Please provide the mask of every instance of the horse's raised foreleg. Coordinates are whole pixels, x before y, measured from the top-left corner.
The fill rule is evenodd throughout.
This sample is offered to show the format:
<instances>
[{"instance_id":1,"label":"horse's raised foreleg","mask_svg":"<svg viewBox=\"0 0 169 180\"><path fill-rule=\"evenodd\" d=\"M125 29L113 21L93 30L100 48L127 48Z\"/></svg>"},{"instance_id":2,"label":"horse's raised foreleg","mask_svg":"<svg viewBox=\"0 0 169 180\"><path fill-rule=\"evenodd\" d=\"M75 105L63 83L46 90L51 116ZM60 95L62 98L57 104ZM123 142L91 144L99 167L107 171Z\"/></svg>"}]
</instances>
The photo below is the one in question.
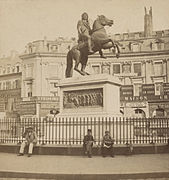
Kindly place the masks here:
<instances>
[{"instance_id":1,"label":"horse's raised foreleg","mask_svg":"<svg viewBox=\"0 0 169 180\"><path fill-rule=\"evenodd\" d=\"M100 57L106 59L106 58L103 53L102 49L99 50Z\"/></svg>"},{"instance_id":2,"label":"horse's raised foreleg","mask_svg":"<svg viewBox=\"0 0 169 180\"><path fill-rule=\"evenodd\" d=\"M120 50L118 45L116 43L115 45L115 53L117 58L119 58L120 54Z\"/></svg>"},{"instance_id":3,"label":"horse's raised foreleg","mask_svg":"<svg viewBox=\"0 0 169 180\"><path fill-rule=\"evenodd\" d=\"M120 54L120 50L118 45L116 45L118 44L113 41L115 40L110 39L110 43L111 41L113 48L114 46L115 53L117 58L119 58Z\"/></svg>"}]
</instances>

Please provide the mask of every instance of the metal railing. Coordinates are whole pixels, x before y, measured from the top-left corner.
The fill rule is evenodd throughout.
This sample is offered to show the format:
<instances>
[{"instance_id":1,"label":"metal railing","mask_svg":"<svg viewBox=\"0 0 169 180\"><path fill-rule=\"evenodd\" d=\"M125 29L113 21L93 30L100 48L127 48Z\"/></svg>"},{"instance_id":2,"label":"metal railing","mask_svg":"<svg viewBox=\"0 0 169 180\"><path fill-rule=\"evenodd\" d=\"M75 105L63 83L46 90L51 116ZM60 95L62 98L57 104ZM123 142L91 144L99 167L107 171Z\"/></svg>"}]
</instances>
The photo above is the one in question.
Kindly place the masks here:
<instances>
[{"instance_id":1,"label":"metal railing","mask_svg":"<svg viewBox=\"0 0 169 180\"><path fill-rule=\"evenodd\" d=\"M162 143L167 143L169 136L169 118L126 118L122 117L100 116L80 116L82 117L76 116L78 117L68 117L46 118L27 118L17 119L11 118L0 119L0 143L16 143L24 141L23 135L25 130L28 126L33 126L37 134L38 138L38 144L60 144L71 145L82 144L84 136L87 134L87 129L92 129L92 134L96 142L96 144L101 145L101 140L104 134L105 130L109 130L111 135L114 139L116 144L124 144L128 143L137 144Z\"/></svg>"}]
</instances>

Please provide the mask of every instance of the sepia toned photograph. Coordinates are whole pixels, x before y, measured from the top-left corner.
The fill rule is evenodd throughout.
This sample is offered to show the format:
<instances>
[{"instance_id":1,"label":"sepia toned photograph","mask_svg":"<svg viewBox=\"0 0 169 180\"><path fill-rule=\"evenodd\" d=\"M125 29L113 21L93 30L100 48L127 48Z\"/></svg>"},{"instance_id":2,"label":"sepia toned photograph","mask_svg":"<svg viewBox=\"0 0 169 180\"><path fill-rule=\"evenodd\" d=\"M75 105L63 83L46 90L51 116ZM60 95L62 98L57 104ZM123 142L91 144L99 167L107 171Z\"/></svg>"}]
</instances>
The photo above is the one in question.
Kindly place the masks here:
<instances>
[{"instance_id":1,"label":"sepia toned photograph","mask_svg":"<svg viewBox=\"0 0 169 180\"><path fill-rule=\"evenodd\" d=\"M0 0L0 180L169 180L169 0L43 0Z\"/></svg>"}]
</instances>

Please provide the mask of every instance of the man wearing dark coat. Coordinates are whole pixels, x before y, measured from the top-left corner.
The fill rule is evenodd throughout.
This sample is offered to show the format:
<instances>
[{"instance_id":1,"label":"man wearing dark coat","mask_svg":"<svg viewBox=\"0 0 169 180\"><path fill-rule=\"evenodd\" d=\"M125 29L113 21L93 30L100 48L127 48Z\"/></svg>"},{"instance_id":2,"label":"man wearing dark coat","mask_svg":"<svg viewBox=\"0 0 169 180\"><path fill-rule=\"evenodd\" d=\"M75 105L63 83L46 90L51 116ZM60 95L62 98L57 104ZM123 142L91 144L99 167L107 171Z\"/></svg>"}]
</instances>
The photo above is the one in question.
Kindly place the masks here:
<instances>
[{"instance_id":1,"label":"man wearing dark coat","mask_svg":"<svg viewBox=\"0 0 169 180\"><path fill-rule=\"evenodd\" d=\"M87 154L90 159L92 156L92 149L94 141L94 139L92 135L91 129L88 129L87 135L84 136L83 145L83 149L84 147L85 154Z\"/></svg>"}]
</instances>

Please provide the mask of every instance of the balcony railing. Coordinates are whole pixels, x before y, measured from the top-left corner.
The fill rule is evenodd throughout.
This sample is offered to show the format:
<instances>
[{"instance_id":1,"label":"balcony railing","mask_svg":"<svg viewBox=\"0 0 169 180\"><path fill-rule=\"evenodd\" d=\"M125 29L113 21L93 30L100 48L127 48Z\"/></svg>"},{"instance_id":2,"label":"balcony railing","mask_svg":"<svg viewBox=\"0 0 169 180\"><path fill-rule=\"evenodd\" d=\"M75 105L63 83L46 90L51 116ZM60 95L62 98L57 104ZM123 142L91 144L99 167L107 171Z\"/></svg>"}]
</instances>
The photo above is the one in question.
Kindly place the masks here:
<instances>
[{"instance_id":1,"label":"balcony railing","mask_svg":"<svg viewBox=\"0 0 169 180\"><path fill-rule=\"evenodd\" d=\"M71 145L82 144L84 135L86 135L88 129L92 129L92 133L96 142L96 144L101 145L101 140L104 134L105 130L109 130L111 135L114 139L116 144L124 144L128 143L137 144L162 143L167 143L169 136L169 118L138 118L140 119L132 118L115 117L107 116L84 116L76 117L68 117L46 118L33 118L11 119L0 119L0 143L15 143L22 142L24 139L23 135L27 127L30 126L34 127L38 137L38 144L62 144Z\"/></svg>"}]
</instances>

